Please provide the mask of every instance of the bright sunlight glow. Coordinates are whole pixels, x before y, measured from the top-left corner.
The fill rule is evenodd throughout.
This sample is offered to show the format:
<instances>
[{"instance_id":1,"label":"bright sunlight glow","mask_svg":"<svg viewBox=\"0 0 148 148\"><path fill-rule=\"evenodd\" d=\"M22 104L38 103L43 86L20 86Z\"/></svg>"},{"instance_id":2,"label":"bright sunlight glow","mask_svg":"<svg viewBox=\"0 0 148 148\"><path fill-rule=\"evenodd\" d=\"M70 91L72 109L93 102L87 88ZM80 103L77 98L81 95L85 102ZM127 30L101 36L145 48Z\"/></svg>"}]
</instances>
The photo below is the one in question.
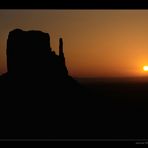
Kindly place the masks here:
<instances>
[{"instance_id":1,"label":"bright sunlight glow","mask_svg":"<svg viewBox=\"0 0 148 148\"><path fill-rule=\"evenodd\" d=\"M143 69L144 71L148 71L148 66L144 66Z\"/></svg>"}]
</instances>

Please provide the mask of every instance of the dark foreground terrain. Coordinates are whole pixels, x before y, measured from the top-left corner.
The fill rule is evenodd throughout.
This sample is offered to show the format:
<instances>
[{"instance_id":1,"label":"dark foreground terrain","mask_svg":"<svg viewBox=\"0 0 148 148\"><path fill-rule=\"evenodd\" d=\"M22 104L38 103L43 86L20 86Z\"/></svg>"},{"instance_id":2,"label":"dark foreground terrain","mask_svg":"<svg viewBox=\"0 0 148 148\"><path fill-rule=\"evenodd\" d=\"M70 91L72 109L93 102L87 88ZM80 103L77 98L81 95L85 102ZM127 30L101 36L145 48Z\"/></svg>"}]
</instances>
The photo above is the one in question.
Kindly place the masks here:
<instances>
[{"instance_id":1,"label":"dark foreground terrain","mask_svg":"<svg viewBox=\"0 0 148 148\"><path fill-rule=\"evenodd\" d=\"M148 83L141 81L102 81L92 80L86 81L82 80L78 80L79 83L75 82L64 81L64 85L60 85L50 81L51 84L44 83L39 81L25 82L22 82L19 88L19 82L15 82L8 86L3 85L3 88L1 92L2 99L1 100L1 129L0 138L3 139L52 139L148 139L148 122L147 118L148 112ZM4 91L4 88L9 89L9 93ZM43 86L41 87L35 87L35 85ZM66 83L70 83L67 86Z\"/></svg>"},{"instance_id":2,"label":"dark foreground terrain","mask_svg":"<svg viewBox=\"0 0 148 148\"><path fill-rule=\"evenodd\" d=\"M95 112L92 115L93 120L89 121L91 123L89 127L87 127L91 129L92 125L92 133L87 137L90 137L102 139L102 138L107 139L147 139L148 137L148 122L147 118L148 112L148 79L146 78L124 78L92 79L88 79L82 78L84 79L79 79L77 80L85 86L85 87L89 89L92 95L91 99L90 97L90 101L92 104L92 110Z\"/></svg>"},{"instance_id":3,"label":"dark foreground terrain","mask_svg":"<svg viewBox=\"0 0 148 148\"><path fill-rule=\"evenodd\" d=\"M14 139L58 139L148 139L148 122L147 118L148 112L148 82L110 81L90 81L86 81L78 80L79 83L72 83L67 86L65 85L60 86L56 85L49 86L47 89L44 89L44 84L37 82L36 83L43 86L43 89L39 88L33 88L30 83L22 88L17 89L15 93L15 86L9 86L13 91L8 93L2 92L4 100L1 100L2 107L1 108L1 134L0 132L1 139L9 138Z\"/></svg>"}]
</instances>

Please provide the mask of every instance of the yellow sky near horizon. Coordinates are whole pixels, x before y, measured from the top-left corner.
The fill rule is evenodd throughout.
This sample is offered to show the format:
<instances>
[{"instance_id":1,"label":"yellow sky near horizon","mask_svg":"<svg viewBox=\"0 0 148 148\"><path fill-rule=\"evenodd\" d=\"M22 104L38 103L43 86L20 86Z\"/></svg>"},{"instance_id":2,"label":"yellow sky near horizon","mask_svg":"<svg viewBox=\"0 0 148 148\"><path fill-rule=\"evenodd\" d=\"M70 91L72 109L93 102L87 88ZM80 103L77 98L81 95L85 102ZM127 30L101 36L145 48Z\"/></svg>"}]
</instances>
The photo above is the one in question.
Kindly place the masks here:
<instances>
[{"instance_id":1,"label":"yellow sky near horizon","mask_svg":"<svg viewBox=\"0 0 148 148\"><path fill-rule=\"evenodd\" d=\"M110 77L139 76L148 76L148 72L143 72L143 66L148 64L148 10L0 10L0 73L6 72L6 58L5 54L6 50L6 42L9 31L10 31L16 28L20 28L26 30L39 30L50 33L51 42L51 46L58 54L58 41L59 37L63 37L64 43L64 51L66 60L66 64L68 68L70 75L77 77Z\"/></svg>"}]
</instances>

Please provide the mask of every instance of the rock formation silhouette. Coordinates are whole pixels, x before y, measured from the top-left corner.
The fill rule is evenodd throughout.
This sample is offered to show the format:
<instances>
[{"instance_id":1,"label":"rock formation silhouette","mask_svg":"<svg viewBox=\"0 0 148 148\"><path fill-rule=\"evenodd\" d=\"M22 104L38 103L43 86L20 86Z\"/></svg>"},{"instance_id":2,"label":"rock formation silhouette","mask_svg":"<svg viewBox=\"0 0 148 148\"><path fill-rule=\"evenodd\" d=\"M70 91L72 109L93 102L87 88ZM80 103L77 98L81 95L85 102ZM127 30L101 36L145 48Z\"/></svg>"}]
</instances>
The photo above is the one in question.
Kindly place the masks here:
<instances>
[{"instance_id":1,"label":"rock formation silhouette","mask_svg":"<svg viewBox=\"0 0 148 148\"><path fill-rule=\"evenodd\" d=\"M0 124L2 128L0 135L0 138L56 138L62 136L64 132L71 132L76 130L75 122L80 122L80 118L82 119L81 113L81 108L85 103L82 101L80 101L82 88L68 73L65 60L63 48L63 40L61 37L59 40L59 55L56 55L54 51L51 49L50 42L50 38L49 34L44 32L31 30L32 31L24 31L20 29L15 29L9 33L7 44L7 66L8 72L0 76L1 96L1 122Z\"/></svg>"},{"instance_id":2,"label":"rock formation silhouette","mask_svg":"<svg viewBox=\"0 0 148 148\"><path fill-rule=\"evenodd\" d=\"M50 38L48 33L44 33L40 31L23 31L19 29L12 30L9 34L7 42L7 60L8 74L15 76L28 75L30 76L32 74L38 75L47 74L49 78L50 76L65 77L69 74L65 65L65 59L63 51L63 43L62 38L60 38L59 53L59 55L56 55L54 51L53 52L50 46Z\"/></svg>"}]
</instances>

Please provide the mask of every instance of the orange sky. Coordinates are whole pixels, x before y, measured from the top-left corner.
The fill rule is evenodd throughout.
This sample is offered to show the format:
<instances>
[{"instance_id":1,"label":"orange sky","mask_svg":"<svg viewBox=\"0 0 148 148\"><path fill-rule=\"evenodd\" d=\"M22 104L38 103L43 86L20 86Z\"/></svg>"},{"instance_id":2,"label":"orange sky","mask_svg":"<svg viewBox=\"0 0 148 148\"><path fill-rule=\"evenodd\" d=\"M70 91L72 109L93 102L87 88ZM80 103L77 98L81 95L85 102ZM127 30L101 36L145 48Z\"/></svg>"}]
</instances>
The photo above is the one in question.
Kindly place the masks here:
<instances>
[{"instance_id":1,"label":"orange sky","mask_svg":"<svg viewBox=\"0 0 148 148\"><path fill-rule=\"evenodd\" d=\"M6 42L9 31L10 31L16 28L21 28L25 30L41 30L50 34L51 40L51 46L58 54L58 38L63 36L64 44L64 51L66 60L66 64L68 68L70 75L77 77L107 77L120 76L118 77L127 76L148 76L148 72L143 72L143 66L148 64L148 10L0 10L0 73L6 72L6 59L5 55L6 49Z\"/></svg>"}]
</instances>

